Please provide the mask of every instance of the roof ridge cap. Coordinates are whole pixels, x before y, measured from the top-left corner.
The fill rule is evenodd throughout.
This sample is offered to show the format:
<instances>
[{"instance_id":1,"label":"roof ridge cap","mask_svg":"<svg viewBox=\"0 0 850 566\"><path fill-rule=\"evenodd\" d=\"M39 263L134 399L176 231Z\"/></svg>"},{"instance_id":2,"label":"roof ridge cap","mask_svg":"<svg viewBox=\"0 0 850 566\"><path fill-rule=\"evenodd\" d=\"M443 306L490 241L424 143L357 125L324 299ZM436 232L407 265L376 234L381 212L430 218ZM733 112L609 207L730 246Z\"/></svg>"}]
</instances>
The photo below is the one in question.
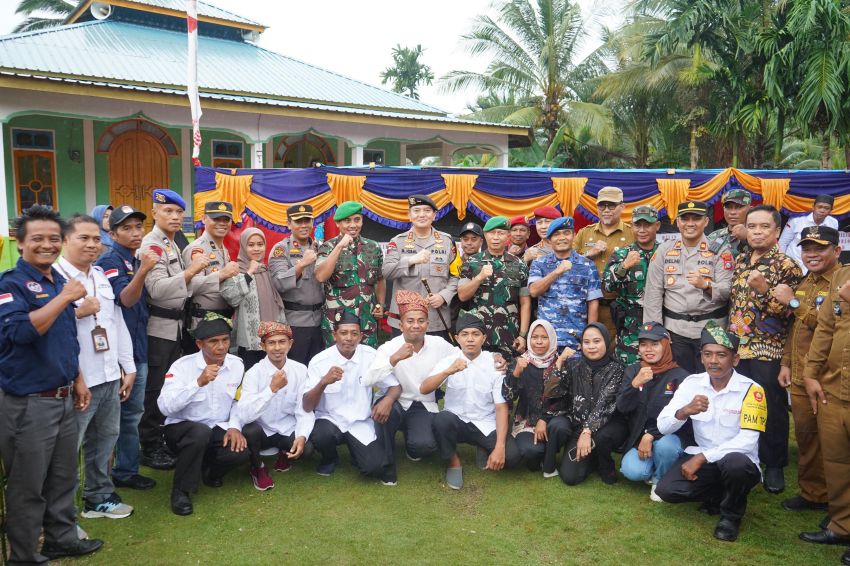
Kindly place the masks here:
<instances>
[{"instance_id":1,"label":"roof ridge cap","mask_svg":"<svg viewBox=\"0 0 850 566\"><path fill-rule=\"evenodd\" d=\"M374 88L388 94L408 100L427 107L436 112L442 113L447 116L450 113L442 109L405 95L391 91L355 78L345 75L339 72L316 65L291 56L280 53L254 43L250 43L255 47L271 54L288 59L315 69L329 73L341 78L352 81L371 88Z\"/></svg>"}]
</instances>

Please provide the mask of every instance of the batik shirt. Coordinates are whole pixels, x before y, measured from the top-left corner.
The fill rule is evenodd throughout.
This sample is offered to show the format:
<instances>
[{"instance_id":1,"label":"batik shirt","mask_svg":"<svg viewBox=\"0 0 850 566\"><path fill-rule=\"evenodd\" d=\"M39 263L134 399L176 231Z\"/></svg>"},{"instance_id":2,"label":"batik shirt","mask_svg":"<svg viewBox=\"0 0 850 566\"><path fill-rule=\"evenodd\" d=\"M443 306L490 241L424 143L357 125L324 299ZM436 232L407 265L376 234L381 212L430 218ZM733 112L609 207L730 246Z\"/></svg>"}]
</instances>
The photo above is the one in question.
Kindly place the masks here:
<instances>
[{"instance_id":1,"label":"batik shirt","mask_svg":"<svg viewBox=\"0 0 850 566\"><path fill-rule=\"evenodd\" d=\"M459 287L473 279L481 270L485 264L492 264L494 274L483 281L470 302L470 312L484 321L488 338L487 345L493 349L509 351L513 342L519 335L520 324L519 311L519 297L528 296L528 268L522 260L508 253L496 257L486 250L468 258L461 268Z\"/></svg>"},{"instance_id":2,"label":"batik shirt","mask_svg":"<svg viewBox=\"0 0 850 566\"><path fill-rule=\"evenodd\" d=\"M617 314L613 321L618 330L616 354L623 363L628 366L638 361L638 332L643 320L643 297L649 263L658 246L657 241L650 250L645 250L636 243L626 247L619 248L613 252L602 275L602 287L605 292L616 293L617 297L612 304L612 311ZM637 264L628 269L624 268L623 263L630 251L637 251L641 257Z\"/></svg>"},{"instance_id":3,"label":"batik shirt","mask_svg":"<svg viewBox=\"0 0 850 566\"><path fill-rule=\"evenodd\" d=\"M795 289L802 280L802 271L795 261L779 251L778 245L774 247L758 260L756 264L751 266L752 251L743 252L737 259L730 299L731 306L729 330L739 336L740 342L738 353L741 359L781 360L789 328L793 320L793 310L773 298L769 290L780 284L786 284ZM768 283L768 291L763 294L757 293L747 282L749 275L754 269L760 271Z\"/></svg>"},{"instance_id":4,"label":"batik shirt","mask_svg":"<svg viewBox=\"0 0 850 566\"><path fill-rule=\"evenodd\" d=\"M322 329L325 343L328 347L333 344L332 330L336 316L344 310L348 310L360 318L363 336L362 343L371 346L377 346L377 322L371 312L376 303L375 287L381 277L383 258L380 246L373 240L360 237L341 251L331 276L324 285L325 301L323 312ZM324 242L319 248L316 263L316 268L325 261L342 236L341 235Z\"/></svg>"}]
</instances>

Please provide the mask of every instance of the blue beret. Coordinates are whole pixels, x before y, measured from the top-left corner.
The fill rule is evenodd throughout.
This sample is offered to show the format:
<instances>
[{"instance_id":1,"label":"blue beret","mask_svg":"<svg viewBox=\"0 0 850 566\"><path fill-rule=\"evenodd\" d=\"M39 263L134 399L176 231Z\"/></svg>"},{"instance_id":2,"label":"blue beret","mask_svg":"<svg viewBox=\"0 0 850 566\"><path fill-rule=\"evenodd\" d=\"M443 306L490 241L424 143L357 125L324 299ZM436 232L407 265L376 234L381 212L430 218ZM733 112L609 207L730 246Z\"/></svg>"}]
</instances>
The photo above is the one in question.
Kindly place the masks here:
<instances>
[{"instance_id":1,"label":"blue beret","mask_svg":"<svg viewBox=\"0 0 850 566\"><path fill-rule=\"evenodd\" d=\"M574 218L570 216L566 216L553 220L548 227L546 237L549 238L558 230L574 230Z\"/></svg>"},{"instance_id":2,"label":"blue beret","mask_svg":"<svg viewBox=\"0 0 850 566\"><path fill-rule=\"evenodd\" d=\"M185 210L187 209L185 200L180 195L174 191L169 189L155 189L152 194L154 204L174 204L179 206Z\"/></svg>"}]
</instances>

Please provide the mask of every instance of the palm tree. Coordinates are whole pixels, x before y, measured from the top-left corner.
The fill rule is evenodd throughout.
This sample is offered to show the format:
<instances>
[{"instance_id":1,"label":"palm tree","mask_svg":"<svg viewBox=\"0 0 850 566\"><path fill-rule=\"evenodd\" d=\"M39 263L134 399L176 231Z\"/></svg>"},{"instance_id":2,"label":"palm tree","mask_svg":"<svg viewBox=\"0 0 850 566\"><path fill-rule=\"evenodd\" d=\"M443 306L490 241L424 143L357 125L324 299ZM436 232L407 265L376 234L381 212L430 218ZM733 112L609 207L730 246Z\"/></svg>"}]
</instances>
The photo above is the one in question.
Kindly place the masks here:
<instances>
[{"instance_id":1,"label":"palm tree","mask_svg":"<svg viewBox=\"0 0 850 566\"><path fill-rule=\"evenodd\" d=\"M448 91L457 91L473 86L484 92L501 94L514 103L501 107L492 107L478 118L498 116L502 122L526 125L541 129L547 145L543 153L554 144L559 133L576 136L586 127L596 140L609 143L614 139L613 123L610 109L586 100L592 92L582 92L581 87L587 80L602 74L607 70L596 52L579 62L578 55L587 37L587 24L583 19L578 5L568 0L506 0L498 6L498 20L482 14L476 18L471 31L462 37L472 55L489 55L492 59L483 73L456 69L442 78Z\"/></svg>"},{"instance_id":2,"label":"palm tree","mask_svg":"<svg viewBox=\"0 0 850 566\"><path fill-rule=\"evenodd\" d=\"M16 9L16 13L26 17L23 21L14 28L13 33L32 31L58 26L62 24L68 15L70 15L78 3L71 0L21 0Z\"/></svg>"},{"instance_id":3,"label":"palm tree","mask_svg":"<svg viewBox=\"0 0 850 566\"><path fill-rule=\"evenodd\" d=\"M406 92L411 98L420 99L416 89L421 84L430 85L435 77L429 65L422 64L419 60L423 53L423 49L420 44L413 48L404 48L398 45L392 51L394 66L385 69L381 74L382 84L387 84L390 80L393 84L393 91L400 93Z\"/></svg>"}]
</instances>

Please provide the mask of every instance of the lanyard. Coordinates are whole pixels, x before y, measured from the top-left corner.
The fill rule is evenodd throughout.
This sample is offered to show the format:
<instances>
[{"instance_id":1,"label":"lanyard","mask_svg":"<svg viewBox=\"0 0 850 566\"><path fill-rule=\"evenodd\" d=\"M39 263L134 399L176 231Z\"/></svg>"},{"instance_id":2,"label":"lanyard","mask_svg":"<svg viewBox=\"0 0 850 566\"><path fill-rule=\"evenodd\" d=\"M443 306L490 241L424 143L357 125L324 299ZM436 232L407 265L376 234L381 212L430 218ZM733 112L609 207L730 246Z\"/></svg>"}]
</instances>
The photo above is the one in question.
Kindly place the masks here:
<instances>
[{"instance_id":1,"label":"lanyard","mask_svg":"<svg viewBox=\"0 0 850 566\"><path fill-rule=\"evenodd\" d=\"M91 273L92 269L90 265L89 269L89 273L84 275L87 280L91 281L93 291L92 296L96 296L96 291L97 287L93 276ZM69 282L73 279L62 266L58 261L55 265L56 269L65 277L68 282ZM97 313L92 314L95 322L95 326L100 326L98 318ZM86 291L86 296L90 295L87 288L83 284ZM84 300L85 297L79 301Z\"/></svg>"}]
</instances>

